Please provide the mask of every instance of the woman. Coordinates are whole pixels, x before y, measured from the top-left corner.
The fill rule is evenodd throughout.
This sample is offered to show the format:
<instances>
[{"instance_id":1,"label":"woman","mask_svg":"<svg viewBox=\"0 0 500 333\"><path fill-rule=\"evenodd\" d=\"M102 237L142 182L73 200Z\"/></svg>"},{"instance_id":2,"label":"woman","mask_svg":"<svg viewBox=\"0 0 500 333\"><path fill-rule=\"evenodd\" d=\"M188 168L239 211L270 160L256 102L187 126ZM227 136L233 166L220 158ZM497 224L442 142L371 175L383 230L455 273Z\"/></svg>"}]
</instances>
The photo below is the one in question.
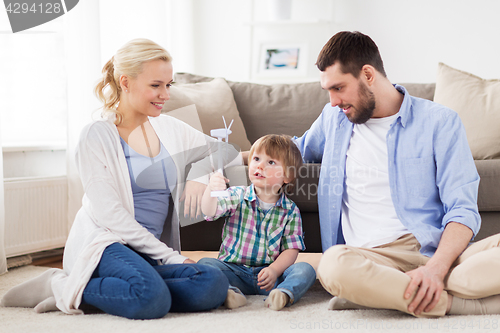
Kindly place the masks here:
<instances>
[{"instance_id":1,"label":"woman","mask_svg":"<svg viewBox=\"0 0 500 333\"><path fill-rule=\"evenodd\" d=\"M67 313L81 313L80 305L91 305L111 314L134 319L162 318L170 311L200 311L216 308L224 302L228 288L227 278L218 270L198 264L180 254L179 221L175 213L165 224L171 202L177 207L187 164L193 164L188 179L199 176L207 181L210 170L208 141L214 141L179 120L160 114L164 103L168 101L173 72L170 55L161 47L147 39L135 39L123 46L103 68L103 77L94 90L104 104L104 118L88 125L83 129L77 149L76 160L85 191L82 207L76 217L66 244L64 256L64 271L52 269L36 278L10 290L1 301L3 306L31 306L38 312L59 309ZM193 203L197 202L196 193L201 194L206 185L192 181ZM162 239L167 239L168 246L159 240L163 230Z\"/></svg>"}]
</instances>

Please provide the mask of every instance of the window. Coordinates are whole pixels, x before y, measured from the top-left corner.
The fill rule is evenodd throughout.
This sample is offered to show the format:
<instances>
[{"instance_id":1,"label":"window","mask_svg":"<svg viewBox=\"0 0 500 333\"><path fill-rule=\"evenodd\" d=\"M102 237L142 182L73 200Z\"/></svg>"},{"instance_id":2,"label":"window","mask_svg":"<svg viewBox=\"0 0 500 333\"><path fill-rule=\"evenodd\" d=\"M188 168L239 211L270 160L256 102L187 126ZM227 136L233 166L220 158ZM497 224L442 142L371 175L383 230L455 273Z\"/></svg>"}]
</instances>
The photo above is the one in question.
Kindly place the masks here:
<instances>
[{"instance_id":1,"label":"window","mask_svg":"<svg viewBox=\"0 0 500 333\"><path fill-rule=\"evenodd\" d=\"M2 145L14 147L18 146L65 145L66 139L66 118L67 102L66 73L64 63L64 50L63 16L51 21L23 32L12 34L7 13L3 9L0 13L0 71L2 78L0 82L0 101Z\"/></svg>"}]
</instances>

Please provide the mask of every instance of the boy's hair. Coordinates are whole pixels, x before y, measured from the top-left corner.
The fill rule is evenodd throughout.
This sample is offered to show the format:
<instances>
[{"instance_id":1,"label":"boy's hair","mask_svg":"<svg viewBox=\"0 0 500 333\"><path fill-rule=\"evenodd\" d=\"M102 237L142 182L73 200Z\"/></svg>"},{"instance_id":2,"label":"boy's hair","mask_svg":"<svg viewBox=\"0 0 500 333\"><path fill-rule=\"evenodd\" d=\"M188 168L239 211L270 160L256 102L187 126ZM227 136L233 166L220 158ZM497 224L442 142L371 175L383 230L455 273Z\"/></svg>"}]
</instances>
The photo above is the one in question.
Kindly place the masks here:
<instances>
[{"instance_id":1,"label":"boy's hair","mask_svg":"<svg viewBox=\"0 0 500 333\"><path fill-rule=\"evenodd\" d=\"M302 156L297 146L292 140L290 136L286 135L269 134L262 137L255 141L250 150L248 158L250 162L254 153L264 151L266 155L270 156L271 158L279 160L283 164L284 174L289 180L289 184L284 184L284 189L287 194L292 192L299 170L302 165Z\"/></svg>"},{"instance_id":2,"label":"boy's hair","mask_svg":"<svg viewBox=\"0 0 500 333\"><path fill-rule=\"evenodd\" d=\"M319 70L323 72L329 67L333 65L337 62L340 64L340 68L344 74L350 73L357 79L363 66L368 64L372 66L386 78L386 75L381 57L377 45L370 37L359 32L342 31L334 35L323 47L318 56L316 64Z\"/></svg>"}]
</instances>

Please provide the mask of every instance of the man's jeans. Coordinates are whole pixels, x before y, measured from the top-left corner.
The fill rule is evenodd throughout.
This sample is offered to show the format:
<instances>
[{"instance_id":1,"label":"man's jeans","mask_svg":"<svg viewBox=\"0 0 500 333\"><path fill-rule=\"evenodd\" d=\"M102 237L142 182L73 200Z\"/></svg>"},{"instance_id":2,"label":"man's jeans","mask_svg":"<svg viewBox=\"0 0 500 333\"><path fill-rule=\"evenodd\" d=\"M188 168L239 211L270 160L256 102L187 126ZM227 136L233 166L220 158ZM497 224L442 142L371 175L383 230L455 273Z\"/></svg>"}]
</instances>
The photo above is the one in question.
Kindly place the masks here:
<instances>
[{"instance_id":1,"label":"man's jeans","mask_svg":"<svg viewBox=\"0 0 500 333\"><path fill-rule=\"evenodd\" d=\"M245 295L267 295L271 292L260 288L257 284L258 282L258 275L261 270L269 266L249 267L244 265L229 263L213 258L203 258L197 263L209 266L216 267L222 271L229 281L230 286L238 288ZM273 289L277 289L287 294L290 298L290 304L297 302L314 283L316 279L316 273L314 269L310 264L303 262L299 262L288 267L281 276L279 276Z\"/></svg>"},{"instance_id":2,"label":"man's jeans","mask_svg":"<svg viewBox=\"0 0 500 333\"><path fill-rule=\"evenodd\" d=\"M210 310L222 305L227 295L228 285L227 278L218 270L208 266L193 264L158 265L155 261L144 255L140 254L123 244L115 243L106 248L99 263L83 293L82 304L88 304L98 308L107 313L134 319L145 319L160 318L166 315L169 311L178 312L186 312Z\"/></svg>"}]
</instances>

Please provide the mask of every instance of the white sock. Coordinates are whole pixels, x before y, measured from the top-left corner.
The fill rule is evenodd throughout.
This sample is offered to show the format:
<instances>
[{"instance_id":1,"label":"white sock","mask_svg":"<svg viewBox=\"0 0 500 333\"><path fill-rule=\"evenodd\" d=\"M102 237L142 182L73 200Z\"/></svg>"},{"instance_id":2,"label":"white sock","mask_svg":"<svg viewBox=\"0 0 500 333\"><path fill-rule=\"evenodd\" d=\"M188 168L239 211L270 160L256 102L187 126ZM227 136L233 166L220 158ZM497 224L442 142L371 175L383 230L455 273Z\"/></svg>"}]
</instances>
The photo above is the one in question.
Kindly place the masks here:
<instances>
[{"instance_id":1,"label":"white sock","mask_svg":"<svg viewBox=\"0 0 500 333\"><path fill-rule=\"evenodd\" d=\"M352 302L346 299L337 297L333 297L329 302L328 309L331 310L336 310L357 309L369 309L369 307L362 306Z\"/></svg>"},{"instance_id":2,"label":"white sock","mask_svg":"<svg viewBox=\"0 0 500 333\"><path fill-rule=\"evenodd\" d=\"M48 270L39 276L23 283L11 289L5 294L0 303L3 307L34 307L48 298L54 296L52 291L51 282L53 274L61 269L53 268Z\"/></svg>"},{"instance_id":3,"label":"white sock","mask_svg":"<svg viewBox=\"0 0 500 333\"><path fill-rule=\"evenodd\" d=\"M38 304L34 309L36 313L41 313L53 311L57 311L59 310L56 306L56 301L54 297L50 297L46 299Z\"/></svg>"},{"instance_id":4,"label":"white sock","mask_svg":"<svg viewBox=\"0 0 500 333\"><path fill-rule=\"evenodd\" d=\"M477 315L496 314L500 314L500 294L480 299L465 299L453 296L450 310L447 314L454 315Z\"/></svg>"},{"instance_id":5,"label":"white sock","mask_svg":"<svg viewBox=\"0 0 500 333\"><path fill-rule=\"evenodd\" d=\"M225 301L224 304L228 309L232 309L237 308L243 306L247 303L247 301L246 297L242 294L235 291L231 289L229 289L227 293L227 296Z\"/></svg>"},{"instance_id":6,"label":"white sock","mask_svg":"<svg viewBox=\"0 0 500 333\"><path fill-rule=\"evenodd\" d=\"M277 289L273 289L265 301L265 306L266 306L271 309L274 310L278 311L284 308L288 303L290 298L287 294Z\"/></svg>"}]
</instances>

